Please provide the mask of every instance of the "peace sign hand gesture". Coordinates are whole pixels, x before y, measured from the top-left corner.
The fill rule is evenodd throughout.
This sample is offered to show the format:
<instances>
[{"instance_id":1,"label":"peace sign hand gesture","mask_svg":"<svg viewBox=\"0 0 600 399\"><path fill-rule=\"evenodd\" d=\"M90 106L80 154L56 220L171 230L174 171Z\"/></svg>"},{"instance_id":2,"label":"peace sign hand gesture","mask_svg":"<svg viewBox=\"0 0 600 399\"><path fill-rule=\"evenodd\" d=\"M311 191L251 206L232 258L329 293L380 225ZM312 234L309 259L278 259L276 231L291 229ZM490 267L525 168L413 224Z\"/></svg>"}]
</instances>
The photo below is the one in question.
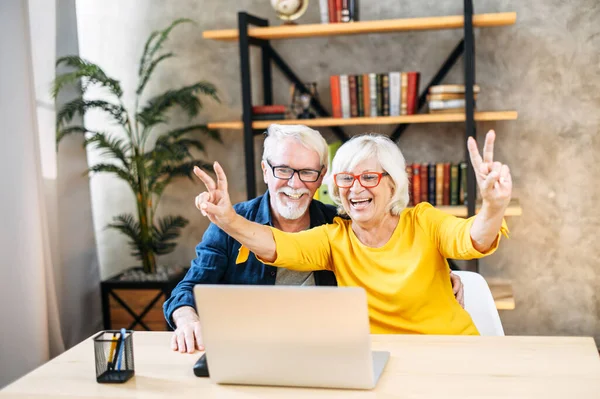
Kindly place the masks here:
<instances>
[{"instance_id":1,"label":"peace sign hand gesture","mask_svg":"<svg viewBox=\"0 0 600 399\"><path fill-rule=\"evenodd\" d=\"M503 163L493 161L493 150L495 138L495 132L491 129L486 135L482 158L478 150L477 144L474 138L470 137L467 143L471 161L473 166L483 205L491 210L504 212L510 201L512 190L512 180L509 167Z\"/></svg>"},{"instance_id":2,"label":"peace sign hand gesture","mask_svg":"<svg viewBox=\"0 0 600 399\"><path fill-rule=\"evenodd\" d=\"M198 195L195 199L195 206L200 210L203 215L208 217L211 222L222 228L229 225L235 219L236 213L232 206L228 192L227 179L225 173L217 161L213 166L217 179L216 183L209 175L198 167L194 167L194 174L203 182L208 190Z\"/></svg>"}]
</instances>

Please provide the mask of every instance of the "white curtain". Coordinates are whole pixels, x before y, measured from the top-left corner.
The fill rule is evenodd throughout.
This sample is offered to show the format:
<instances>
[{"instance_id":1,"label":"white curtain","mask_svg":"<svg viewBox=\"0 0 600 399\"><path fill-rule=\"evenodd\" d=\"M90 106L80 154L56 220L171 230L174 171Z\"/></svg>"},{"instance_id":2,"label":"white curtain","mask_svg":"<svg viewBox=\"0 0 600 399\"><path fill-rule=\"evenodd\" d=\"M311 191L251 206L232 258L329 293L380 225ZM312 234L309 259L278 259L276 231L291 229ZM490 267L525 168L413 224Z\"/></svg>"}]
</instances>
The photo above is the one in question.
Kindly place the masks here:
<instances>
[{"instance_id":1,"label":"white curtain","mask_svg":"<svg viewBox=\"0 0 600 399\"><path fill-rule=\"evenodd\" d=\"M0 388L101 329L99 275L92 221L89 182L84 173L87 168L86 152L82 145L83 137L65 140L57 153L55 142L55 104L50 95L50 85L55 75L55 62L57 55L78 54L75 0L0 0L0 168L2 172L0 206L0 338ZM61 104L79 95L75 89L56 100Z\"/></svg>"},{"instance_id":2,"label":"white curtain","mask_svg":"<svg viewBox=\"0 0 600 399\"><path fill-rule=\"evenodd\" d=\"M57 295L55 289L48 213L40 154L40 147L30 40L28 5L26 0L3 0L0 4L0 162L2 194L0 198L0 239L1 257L0 277L2 281L0 296L0 387L10 382L39 365L64 349L60 326Z\"/></svg>"}]
</instances>

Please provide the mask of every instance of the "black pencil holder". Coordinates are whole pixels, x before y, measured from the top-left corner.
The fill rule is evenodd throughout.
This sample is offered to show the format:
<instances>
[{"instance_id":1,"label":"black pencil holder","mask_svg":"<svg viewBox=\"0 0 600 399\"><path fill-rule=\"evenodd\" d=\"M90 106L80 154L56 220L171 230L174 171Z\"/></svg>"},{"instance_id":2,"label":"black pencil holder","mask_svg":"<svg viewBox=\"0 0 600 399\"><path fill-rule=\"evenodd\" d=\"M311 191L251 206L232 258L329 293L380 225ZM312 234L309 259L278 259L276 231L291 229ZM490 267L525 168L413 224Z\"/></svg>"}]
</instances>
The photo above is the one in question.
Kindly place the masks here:
<instances>
[{"instance_id":1,"label":"black pencil holder","mask_svg":"<svg viewBox=\"0 0 600 399\"><path fill-rule=\"evenodd\" d=\"M96 379L98 383L123 383L130 379L135 373L133 351L133 340L132 335L133 331L124 331L124 335L118 330L107 330L99 333L93 338L96 373Z\"/></svg>"}]
</instances>

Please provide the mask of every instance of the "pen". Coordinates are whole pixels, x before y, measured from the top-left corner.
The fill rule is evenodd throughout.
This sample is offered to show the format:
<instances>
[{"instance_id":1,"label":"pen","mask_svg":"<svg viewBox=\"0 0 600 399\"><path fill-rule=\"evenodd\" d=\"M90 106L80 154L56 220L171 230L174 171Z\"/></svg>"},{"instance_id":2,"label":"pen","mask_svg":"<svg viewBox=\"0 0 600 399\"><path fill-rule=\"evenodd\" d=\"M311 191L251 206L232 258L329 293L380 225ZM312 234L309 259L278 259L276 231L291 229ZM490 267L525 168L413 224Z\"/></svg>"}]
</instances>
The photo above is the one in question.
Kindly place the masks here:
<instances>
[{"instance_id":1,"label":"pen","mask_svg":"<svg viewBox=\"0 0 600 399\"><path fill-rule=\"evenodd\" d=\"M115 351L117 344L117 334L113 333L112 341L109 354L108 365L107 369L109 370L113 368L113 363Z\"/></svg>"},{"instance_id":2,"label":"pen","mask_svg":"<svg viewBox=\"0 0 600 399\"><path fill-rule=\"evenodd\" d=\"M121 342L120 351L118 355L117 356L117 368L115 369L119 370L121 369L121 365L122 359L124 355L124 350L125 342L126 332L125 328L121 328Z\"/></svg>"}]
</instances>

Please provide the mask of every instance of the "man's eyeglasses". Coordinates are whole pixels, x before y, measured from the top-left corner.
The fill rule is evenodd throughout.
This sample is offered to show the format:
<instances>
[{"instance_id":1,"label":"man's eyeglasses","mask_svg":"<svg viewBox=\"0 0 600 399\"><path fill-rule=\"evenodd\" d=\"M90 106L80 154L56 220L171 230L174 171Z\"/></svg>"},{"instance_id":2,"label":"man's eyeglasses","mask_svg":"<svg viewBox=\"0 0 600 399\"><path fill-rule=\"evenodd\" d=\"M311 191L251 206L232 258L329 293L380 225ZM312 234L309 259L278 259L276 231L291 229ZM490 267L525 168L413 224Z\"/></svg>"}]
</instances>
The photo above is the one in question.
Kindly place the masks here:
<instances>
[{"instance_id":1,"label":"man's eyeglasses","mask_svg":"<svg viewBox=\"0 0 600 399\"><path fill-rule=\"evenodd\" d=\"M300 180L304 182L316 182L319 178L324 167L323 165L320 170L306 169L302 169L298 170L285 166L275 166L271 165L269 161L265 160L267 164L271 167L274 177L284 180L288 180L292 178L295 172L297 173Z\"/></svg>"},{"instance_id":2,"label":"man's eyeglasses","mask_svg":"<svg viewBox=\"0 0 600 399\"><path fill-rule=\"evenodd\" d=\"M372 188L378 186L383 176L387 176L390 175L386 172L366 172L359 175L355 175L346 172L342 172L334 175L334 182L338 188L350 188L353 184L356 179L362 187L367 188Z\"/></svg>"}]
</instances>

